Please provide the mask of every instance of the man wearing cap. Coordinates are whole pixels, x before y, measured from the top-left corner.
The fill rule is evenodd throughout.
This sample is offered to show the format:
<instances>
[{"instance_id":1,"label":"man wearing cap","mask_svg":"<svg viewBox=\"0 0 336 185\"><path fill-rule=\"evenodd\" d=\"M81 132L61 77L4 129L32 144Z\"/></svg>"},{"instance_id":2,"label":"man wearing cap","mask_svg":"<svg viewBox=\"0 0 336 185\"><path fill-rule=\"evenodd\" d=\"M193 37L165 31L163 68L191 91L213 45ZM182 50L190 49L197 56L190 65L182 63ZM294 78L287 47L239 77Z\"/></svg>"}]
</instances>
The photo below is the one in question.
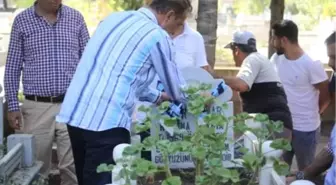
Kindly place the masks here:
<instances>
[{"instance_id":1,"label":"man wearing cap","mask_svg":"<svg viewBox=\"0 0 336 185\"><path fill-rule=\"evenodd\" d=\"M276 137L281 137L291 139L292 121L291 115L287 103L286 95L274 66L266 57L257 52L256 44L256 40L253 34L247 31L239 31L235 33L234 32L233 41L224 47L231 49L236 66L241 68L240 69L236 77L228 77L224 78L225 82L234 90L239 92L243 103L243 111L249 113L260 113L267 114L272 121L282 121L285 127L284 132Z\"/></svg>"}]
</instances>

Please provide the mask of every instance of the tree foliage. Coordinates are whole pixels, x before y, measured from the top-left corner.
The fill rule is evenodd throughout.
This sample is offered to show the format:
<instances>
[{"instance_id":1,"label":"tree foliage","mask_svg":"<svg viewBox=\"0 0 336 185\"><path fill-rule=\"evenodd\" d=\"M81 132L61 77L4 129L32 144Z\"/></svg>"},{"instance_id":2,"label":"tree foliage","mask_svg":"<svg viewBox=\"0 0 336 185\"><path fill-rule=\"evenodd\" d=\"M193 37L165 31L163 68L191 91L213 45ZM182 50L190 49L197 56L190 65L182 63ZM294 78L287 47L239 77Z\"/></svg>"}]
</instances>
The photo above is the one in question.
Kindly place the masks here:
<instances>
[{"instance_id":1,"label":"tree foliage","mask_svg":"<svg viewBox=\"0 0 336 185\"><path fill-rule=\"evenodd\" d=\"M300 13L308 16L311 18L319 18L319 17L323 11L323 15L328 17L336 15L336 2L333 0L286 0L286 11L291 13L295 15ZM268 8L270 4L270 0L235 0L233 6L235 11L238 12L243 12L249 14L259 14L263 12Z\"/></svg>"},{"instance_id":2,"label":"tree foliage","mask_svg":"<svg viewBox=\"0 0 336 185\"><path fill-rule=\"evenodd\" d=\"M331 2L327 2L323 7L322 11L322 15L325 16L335 17L336 15L336 1L329 1Z\"/></svg>"},{"instance_id":3,"label":"tree foliage","mask_svg":"<svg viewBox=\"0 0 336 185\"><path fill-rule=\"evenodd\" d=\"M263 12L270 4L270 0L235 0L233 6L234 11L237 12L243 12L247 14L259 14Z\"/></svg>"}]
</instances>

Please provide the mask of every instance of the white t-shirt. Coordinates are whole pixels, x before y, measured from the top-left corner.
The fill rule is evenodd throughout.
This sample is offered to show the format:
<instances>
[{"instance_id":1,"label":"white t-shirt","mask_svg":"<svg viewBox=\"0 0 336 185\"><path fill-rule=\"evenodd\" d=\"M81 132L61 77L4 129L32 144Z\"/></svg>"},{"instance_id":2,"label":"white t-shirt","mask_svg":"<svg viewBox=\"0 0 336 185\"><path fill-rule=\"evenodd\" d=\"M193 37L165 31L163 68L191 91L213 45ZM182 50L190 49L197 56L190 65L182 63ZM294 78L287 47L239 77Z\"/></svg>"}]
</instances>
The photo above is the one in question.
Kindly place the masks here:
<instances>
[{"instance_id":1,"label":"white t-shirt","mask_svg":"<svg viewBox=\"0 0 336 185\"><path fill-rule=\"evenodd\" d=\"M299 131L308 132L316 130L320 126L319 103L319 91L314 86L314 85L322 82L329 79L321 62L312 60L307 54L302 55L299 59L295 60L288 60L284 55L280 55L274 54L271 59L272 62L274 62L277 68L280 79L284 87L287 96L288 104L290 110L292 115L293 123L293 129Z\"/></svg>"},{"instance_id":2,"label":"white t-shirt","mask_svg":"<svg viewBox=\"0 0 336 185\"><path fill-rule=\"evenodd\" d=\"M173 39L174 50L175 54L175 62L179 70L188 67L200 67L207 66L208 64L205 51L204 40L201 34L189 27L186 22L184 26L184 31L179 35ZM146 106L150 106L152 104L148 102L140 102L139 100L136 106L134 116L133 114L133 119L139 121L145 119L145 114L141 113L136 110L142 105ZM156 90L157 82L160 79L156 76L150 86Z\"/></svg>"},{"instance_id":3,"label":"white t-shirt","mask_svg":"<svg viewBox=\"0 0 336 185\"><path fill-rule=\"evenodd\" d=\"M237 77L244 81L249 87L250 90L253 84L253 83L274 82L280 82L280 80L275 68L274 64L270 62L268 58L264 56L257 52L256 52L249 54L244 60L237 75Z\"/></svg>"}]
</instances>

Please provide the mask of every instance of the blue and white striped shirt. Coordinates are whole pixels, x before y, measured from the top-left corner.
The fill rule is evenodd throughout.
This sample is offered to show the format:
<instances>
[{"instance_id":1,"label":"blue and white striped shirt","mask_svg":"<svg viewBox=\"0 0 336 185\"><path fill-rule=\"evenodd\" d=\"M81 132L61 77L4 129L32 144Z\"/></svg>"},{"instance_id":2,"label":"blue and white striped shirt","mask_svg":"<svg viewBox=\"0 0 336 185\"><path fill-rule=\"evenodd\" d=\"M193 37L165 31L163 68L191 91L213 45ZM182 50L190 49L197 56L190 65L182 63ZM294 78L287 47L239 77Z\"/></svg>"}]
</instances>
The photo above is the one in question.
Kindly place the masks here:
<instances>
[{"instance_id":1,"label":"blue and white striped shirt","mask_svg":"<svg viewBox=\"0 0 336 185\"><path fill-rule=\"evenodd\" d=\"M107 17L98 27L93 37L89 40L66 95L60 112L56 119L58 123L66 123L72 126L93 131L102 131L118 127L130 129L132 120L131 118L137 98L142 101L156 102L160 97L160 92L155 89L151 89L147 86L152 82L155 75L157 74L164 85L167 93L175 100L185 102L185 97L181 90L185 83L173 59L172 41L168 34L160 27L154 14L148 8L142 8L137 11L130 11L114 13Z\"/></svg>"}]
</instances>

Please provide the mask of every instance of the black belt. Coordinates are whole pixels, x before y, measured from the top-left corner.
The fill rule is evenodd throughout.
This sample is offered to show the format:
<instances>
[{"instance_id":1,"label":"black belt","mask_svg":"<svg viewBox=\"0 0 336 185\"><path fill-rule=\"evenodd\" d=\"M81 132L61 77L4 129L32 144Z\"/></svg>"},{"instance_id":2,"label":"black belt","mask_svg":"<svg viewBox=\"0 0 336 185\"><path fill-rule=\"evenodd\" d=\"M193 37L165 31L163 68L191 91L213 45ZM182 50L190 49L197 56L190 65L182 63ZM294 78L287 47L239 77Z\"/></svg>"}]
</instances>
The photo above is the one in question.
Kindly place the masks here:
<instances>
[{"instance_id":1,"label":"black belt","mask_svg":"<svg viewBox=\"0 0 336 185\"><path fill-rule=\"evenodd\" d=\"M64 99L65 95L56 96L48 97L44 97L31 95L27 95L24 97L28 100L39 102L50 103L62 103Z\"/></svg>"}]
</instances>

